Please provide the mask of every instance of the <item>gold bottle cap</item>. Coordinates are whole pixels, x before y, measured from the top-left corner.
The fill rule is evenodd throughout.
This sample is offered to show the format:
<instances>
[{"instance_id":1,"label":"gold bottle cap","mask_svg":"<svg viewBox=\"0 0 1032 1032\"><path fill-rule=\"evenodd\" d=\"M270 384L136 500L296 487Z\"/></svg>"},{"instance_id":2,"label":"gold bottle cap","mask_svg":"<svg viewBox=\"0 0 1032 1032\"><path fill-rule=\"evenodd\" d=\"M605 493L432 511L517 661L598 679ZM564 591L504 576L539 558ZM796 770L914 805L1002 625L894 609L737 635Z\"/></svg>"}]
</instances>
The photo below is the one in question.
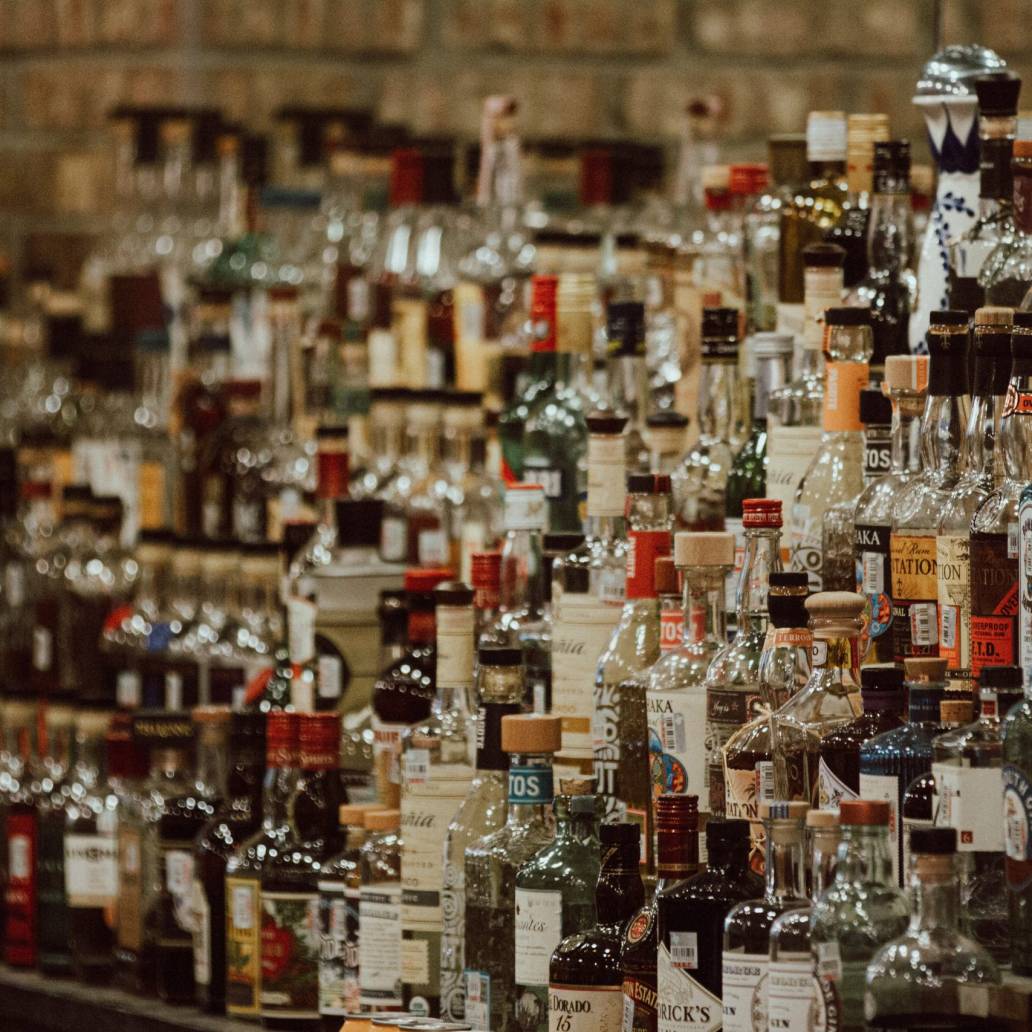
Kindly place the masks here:
<instances>
[{"instance_id":1,"label":"gold bottle cap","mask_svg":"<svg viewBox=\"0 0 1032 1032\"><path fill-rule=\"evenodd\" d=\"M723 532L704 532L682 531L674 534L674 562L676 567L681 568L700 566L734 566L735 540L733 533Z\"/></svg>"},{"instance_id":2,"label":"gold bottle cap","mask_svg":"<svg viewBox=\"0 0 1032 1032\"><path fill-rule=\"evenodd\" d=\"M341 804L338 811L338 820L340 825L354 827L364 827L366 818L369 813L381 808L379 803L365 803L361 804Z\"/></svg>"},{"instance_id":3,"label":"gold bottle cap","mask_svg":"<svg viewBox=\"0 0 1032 1032\"><path fill-rule=\"evenodd\" d=\"M584 796L594 794L595 788L595 783L593 779L583 778L564 778L559 781L560 794L571 796Z\"/></svg>"},{"instance_id":4,"label":"gold bottle cap","mask_svg":"<svg viewBox=\"0 0 1032 1032\"><path fill-rule=\"evenodd\" d=\"M842 824L868 826L888 826L891 814L891 809L888 801L857 799L855 800L842 800L840 804L840 820Z\"/></svg>"},{"instance_id":5,"label":"gold bottle cap","mask_svg":"<svg viewBox=\"0 0 1032 1032\"><path fill-rule=\"evenodd\" d=\"M502 750L508 753L557 753L561 746L561 718L539 714L506 715L502 719Z\"/></svg>"},{"instance_id":6,"label":"gold bottle cap","mask_svg":"<svg viewBox=\"0 0 1032 1032\"><path fill-rule=\"evenodd\" d=\"M890 390L913 391L923 391L927 390L928 370L928 356L919 356L892 355L885 358L885 381Z\"/></svg>"},{"instance_id":7,"label":"gold bottle cap","mask_svg":"<svg viewBox=\"0 0 1032 1032\"><path fill-rule=\"evenodd\" d=\"M368 811L365 815L365 827L367 831L394 831L400 828L400 809L380 809Z\"/></svg>"},{"instance_id":8,"label":"gold bottle cap","mask_svg":"<svg viewBox=\"0 0 1032 1032\"><path fill-rule=\"evenodd\" d=\"M976 326L991 325L997 325L1008 326L1012 325L1014 312L1013 308L1002 306L985 306L976 310L974 320Z\"/></svg>"},{"instance_id":9,"label":"gold bottle cap","mask_svg":"<svg viewBox=\"0 0 1032 1032\"><path fill-rule=\"evenodd\" d=\"M806 820L807 828L822 829L838 828L840 824L840 816L837 810L811 809L807 811Z\"/></svg>"},{"instance_id":10,"label":"gold bottle cap","mask_svg":"<svg viewBox=\"0 0 1032 1032\"><path fill-rule=\"evenodd\" d=\"M940 719L942 723L947 724L961 725L969 723L973 720L974 712L974 707L972 699L945 699L940 702Z\"/></svg>"},{"instance_id":11,"label":"gold bottle cap","mask_svg":"<svg viewBox=\"0 0 1032 1032\"><path fill-rule=\"evenodd\" d=\"M804 603L808 614L815 623L813 635L822 637L845 636L857 633L860 619L866 603L865 597L855 592L835 591L831 592L819 592L809 596Z\"/></svg>"},{"instance_id":12,"label":"gold bottle cap","mask_svg":"<svg viewBox=\"0 0 1032 1032\"><path fill-rule=\"evenodd\" d=\"M912 657L904 659L904 664L906 679L911 681L940 682L944 680L947 664L947 659L936 657Z\"/></svg>"}]
</instances>

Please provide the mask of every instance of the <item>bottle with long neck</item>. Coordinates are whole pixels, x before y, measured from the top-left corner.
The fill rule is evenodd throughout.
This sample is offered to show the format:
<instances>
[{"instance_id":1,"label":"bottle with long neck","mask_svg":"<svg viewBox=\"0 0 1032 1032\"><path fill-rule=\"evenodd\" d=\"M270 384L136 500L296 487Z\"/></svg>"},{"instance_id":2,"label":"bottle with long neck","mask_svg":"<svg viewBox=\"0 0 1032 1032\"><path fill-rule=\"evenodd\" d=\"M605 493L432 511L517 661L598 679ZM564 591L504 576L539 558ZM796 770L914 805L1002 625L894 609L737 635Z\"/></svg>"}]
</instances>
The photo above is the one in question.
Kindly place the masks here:
<instances>
[{"instance_id":1,"label":"bottle with long neck","mask_svg":"<svg viewBox=\"0 0 1032 1032\"><path fill-rule=\"evenodd\" d=\"M1011 309L981 308L975 314L974 341L975 358L972 403L964 443L963 474L948 499L939 521L936 548L939 618L939 655L947 660L948 677L954 689L970 692L973 686L971 631L972 627L971 520L1002 475L1002 456L996 454L1011 366ZM999 661L1007 664L1011 659L1003 657ZM986 660L979 657L979 666Z\"/></svg>"},{"instance_id":2,"label":"bottle with long neck","mask_svg":"<svg viewBox=\"0 0 1032 1032\"><path fill-rule=\"evenodd\" d=\"M708 810L711 814L723 816L726 808L723 762L723 749L731 735L749 720L756 705L760 701L759 662L768 626L767 598L769 573L781 570L780 536L782 523L780 502L770 499L747 499L743 504L743 521L746 538L746 553L736 595L737 627L734 639L717 652L710 664L705 677L706 707L705 730Z\"/></svg>"},{"instance_id":3,"label":"bottle with long neck","mask_svg":"<svg viewBox=\"0 0 1032 1032\"><path fill-rule=\"evenodd\" d=\"M505 493L504 527L506 531L501 554L500 585L500 614L495 630L500 640L517 645L521 626L540 618L543 605L541 572L543 563L542 538L548 519L548 507L546 493L540 484L515 484L508 487Z\"/></svg>"},{"instance_id":4,"label":"bottle with long neck","mask_svg":"<svg viewBox=\"0 0 1032 1032\"><path fill-rule=\"evenodd\" d=\"M1015 139L1012 144L1013 204L1014 231L1001 239L986 260L979 275L979 283L985 290L985 304L1025 308L1030 279L1028 264L1032 249L1032 215L1030 211L1029 196L1032 191L1032 139Z\"/></svg>"},{"instance_id":5,"label":"bottle with long neck","mask_svg":"<svg viewBox=\"0 0 1032 1032\"><path fill-rule=\"evenodd\" d=\"M338 542L337 502L347 497L349 492L348 425L320 425L316 431L316 456L317 474L316 495L319 506L319 518L314 534L302 551L292 562L292 575L302 578L316 568L329 565ZM298 593L308 594L303 585Z\"/></svg>"},{"instance_id":6,"label":"bottle with long neck","mask_svg":"<svg viewBox=\"0 0 1032 1032\"><path fill-rule=\"evenodd\" d=\"M645 473L650 470L648 446L646 440L646 418L650 388L645 346L645 305L638 301L614 301L607 305L607 375L611 406L616 413L626 418L627 424L623 439L626 457L626 467L629 472Z\"/></svg>"},{"instance_id":7,"label":"bottle with long neck","mask_svg":"<svg viewBox=\"0 0 1032 1032\"><path fill-rule=\"evenodd\" d=\"M1011 378L1006 392L999 432L993 488L975 512L971 524L971 647L973 676L988 665L1012 665L1018 662L1018 607L1014 602L1019 596L1018 546L1022 492L1032 475L1032 313L1016 312L1013 317L1011 340Z\"/></svg>"},{"instance_id":8,"label":"bottle with long neck","mask_svg":"<svg viewBox=\"0 0 1032 1032\"><path fill-rule=\"evenodd\" d=\"M968 315L959 311L933 311L927 341L930 354L928 390L921 419L920 440L921 472L897 491L893 504L890 543L892 618L895 662L917 655L937 655L938 647L936 537L940 515L962 474L961 453L969 408L968 389Z\"/></svg>"}]
</instances>

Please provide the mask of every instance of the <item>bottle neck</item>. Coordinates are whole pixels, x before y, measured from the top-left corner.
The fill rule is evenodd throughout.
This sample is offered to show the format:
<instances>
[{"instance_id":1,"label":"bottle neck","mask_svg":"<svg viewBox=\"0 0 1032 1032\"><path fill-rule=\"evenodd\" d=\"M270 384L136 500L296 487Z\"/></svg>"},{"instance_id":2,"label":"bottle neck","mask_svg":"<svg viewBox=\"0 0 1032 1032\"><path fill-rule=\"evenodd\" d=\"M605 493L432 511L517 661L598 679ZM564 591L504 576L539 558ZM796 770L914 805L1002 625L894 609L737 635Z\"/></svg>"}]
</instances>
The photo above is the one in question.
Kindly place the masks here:
<instances>
[{"instance_id":1,"label":"bottle neck","mask_svg":"<svg viewBox=\"0 0 1032 1032\"><path fill-rule=\"evenodd\" d=\"M723 647L727 640L727 612L725 606L725 584L726 572L724 568L697 568L686 570L683 589L684 643L688 645L710 644Z\"/></svg>"},{"instance_id":2,"label":"bottle neck","mask_svg":"<svg viewBox=\"0 0 1032 1032\"><path fill-rule=\"evenodd\" d=\"M666 827L657 823L657 871L659 878L668 883L686 878L697 872L699 865L699 844L697 827L677 824Z\"/></svg>"},{"instance_id":3,"label":"bottle neck","mask_svg":"<svg viewBox=\"0 0 1032 1032\"><path fill-rule=\"evenodd\" d=\"M542 563L541 532L537 530L511 530L507 532L501 560L500 595L501 609L506 612L523 612L540 613L542 606Z\"/></svg>"},{"instance_id":4,"label":"bottle neck","mask_svg":"<svg viewBox=\"0 0 1032 1032\"><path fill-rule=\"evenodd\" d=\"M793 826L785 828L776 826L779 822L768 822L765 871L766 897L771 900L802 899L806 897L805 884L805 855L802 829L793 822Z\"/></svg>"},{"instance_id":5,"label":"bottle neck","mask_svg":"<svg viewBox=\"0 0 1032 1032\"><path fill-rule=\"evenodd\" d=\"M976 362L976 392L972 400L965 437L962 465L967 472L991 477L995 467L1002 464L997 452L996 444L1002 423L1005 395L990 393L988 389L991 385L979 383L981 371Z\"/></svg>"},{"instance_id":6,"label":"bottle neck","mask_svg":"<svg viewBox=\"0 0 1032 1032\"><path fill-rule=\"evenodd\" d=\"M620 355L609 359L607 364L608 382L611 403L615 411L626 416L628 420L626 432L636 433L640 437L644 434L646 411L649 395L649 375L645 356Z\"/></svg>"},{"instance_id":7,"label":"bottle neck","mask_svg":"<svg viewBox=\"0 0 1032 1032\"><path fill-rule=\"evenodd\" d=\"M436 637L436 627L435 612L432 606L420 606L410 608L407 627L407 638L409 647L423 646L433 644Z\"/></svg>"},{"instance_id":8,"label":"bottle neck","mask_svg":"<svg viewBox=\"0 0 1032 1032\"><path fill-rule=\"evenodd\" d=\"M299 309L296 302L291 300L270 301L268 317L271 340L271 416L276 426L283 428L292 427L295 414L300 407L296 352L301 335Z\"/></svg>"},{"instance_id":9,"label":"bottle neck","mask_svg":"<svg viewBox=\"0 0 1032 1032\"><path fill-rule=\"evenodd\" d=\"M512 827L543 826L547 823L554 796L552 758L551 754L512 753L510 757L508 785L508 809L507 824Z\"/></svg>"},{"instance_id":10,"label":"bottle neck","mask_svg":"<svg viewBox=\"0 0 1032 1032\"><path fill-rule=\"evenodd\" d=\"M753 402L753 421L758 424L766 423L771 393L785 386L790 380L792 354L790 352L783 354L775 354L756 359L756 369L755 390Z\"/></svg>"},{"instance_id":11,"label":"bottle neck","mask_svg":"<svg viewBox=\"0 0 1032 1032\"><path fill-rule=\"evenodd\" d=\"M429 471L436 468L440 461L440 436L436 427L417 424L409 428L408 435L408 454L411 461L422 471Z\"/></svg>"},{"instance_id":12,"label":"bottle neck","mask_svg":"<svg viewBox=\"0 0 1032 1032\"><path fill-rule=\"evenodd\" d=\"M474 612L472 606L437 606L436 613L436 696L433 709L437 717L449 716L464 718L468 716L468 701L473 692L474 645Z\"/></svg>"},{"instance_id":13,"label":"bottle neck","mask_svg":"<svg viewBox=\"0 0 1032 1032\"><path fill-rule=\"evenodd\" d=\"M840 839L839 828L826 830L822 829L812 832L811 890L810 895L815 902L832 883L837 862L837 856Z\"/></svg>"},{"instance_id":14,"label":"bottle neck","mask_svg":"<svg viewBox=\"0 0 1032 1032\"><path fill-rule=\"evenodd\" d=\"M611 926L621 926L627 921L644 905L645 895L640 873L640 859L638 843L631 845L603 846L602 861L595 894L596 908L600 921Z\"/></svg>"},{"instance_id":15,"label":"bottle neck","mask_svg":"<svg viewBox=\"0 0 1032 1032\"><path fill-rule=\"evenodd\" d=\"M887 826L843 825L842 830L842 839L839 847L835 878L836 883L843 884L862 882L875 884L887 887L894 883Z\"/></svg>"},{"instance_id":16,"label":"bottle neck","mask_svg":"<svg viewBox=\"0 0 1032 1032\"><path fill-rule=\"evenodd\" d=\"M892 392L892 472L897 475L916 471L919 466L919 456L916 445L917 432L921 424L921 405L919 397L908 393L904 396L901 392Z\"/></svg>"},{"instance_id":17,"label":"bottle neck","mask_svg":"<svg viewBox=\"0 0 1032 1032\"><path fill-rule=\"evenodd\" d=\"M960 470L969 405L967 395L930 394L926 399L924 412L921 419L920 450L922 471L936 471L940 476L954 475Z\"/></svg>"},{"instance_id":18,"label":"bottle neck","mask_svg":"<svg viewBox=\"0 0 1032 1032\"><path fill-rule=\"evenodd\" d=\"M210 729L203 726L197 738L195 765L195 779L209 797L216 798L223 796L226 787L228 771L228 752L225 733L220 729Z\"/></svg>"},{"instance_id":19,"label":"bottle neck","mask_svg":"<svg viewBox=\"0 0 1032 1032\"><path fill-rule=\"evenodd\" d=\"M750 528L745 530L746 542L743 565L736 591L736 611L739 631L761 631L767 626L767 598L769 574L781 569L780 550L780 528Z\"/></svg>"},{"instance_id":20,"label":"bottle neck","mask_svg":"<svg viewBox=\"0 0 1032 1032\"><path fill-rule=\"evenodd\" d=\"M707 444L721 441L728 442L734 425L736 400L738 395L738 364L720 361L703 361L700 372L698 417L700 436Z\"/></svg>"},{"instance_id":21,"label":"bottle neck","mask_svg":"<svg viewBox=\"0 0 1032 1032\"><path fill-rule=\"evenodd\" d=\"M877 193L873 198L868 228L867 247L869 274L871 278L895 279L908 267L913 247L913 234L909 192L895 193Z\"/></svg>"},{"instance_id":22,"label":"bottle neck","mask_svg":"<svg viewBox=\"0 0 1032 1032\"><path fill-rule=\"evenodd\" d=\"M261 805L264 768L261 755L253 747L245 750L234 750L233 761L226 783L226 795L232 804L247 804L255 814Z\"/></svg>"},{"instance_id":23,"label":"bottle neck","mask_svg":"<svg viewBox=\"0 0 1032 1032\"><path fill-rule=\"evenodd\" d=\"M1009 409L1000 424L1000 440L999 447L1002 457L1004 472L1010 480L1023 485L1031 479L1032 459L1032 363L1020 357L1015 362L1008 390L1008 399L1015 399L1004 405L1005 411Z\"/></svg>"},{"instance_id":24,"label":"bottle neck","mask_svg":"<svg viewBox=\"0 0 1032 1032\"><path fill-rule=\"evenodd\" d=\"M910 922L911 931L925 931L939 934L959 932L959 896L955 857L951 855L918 854L911 860L910 885L914 906Z\"/></svg>"}]
</instances>

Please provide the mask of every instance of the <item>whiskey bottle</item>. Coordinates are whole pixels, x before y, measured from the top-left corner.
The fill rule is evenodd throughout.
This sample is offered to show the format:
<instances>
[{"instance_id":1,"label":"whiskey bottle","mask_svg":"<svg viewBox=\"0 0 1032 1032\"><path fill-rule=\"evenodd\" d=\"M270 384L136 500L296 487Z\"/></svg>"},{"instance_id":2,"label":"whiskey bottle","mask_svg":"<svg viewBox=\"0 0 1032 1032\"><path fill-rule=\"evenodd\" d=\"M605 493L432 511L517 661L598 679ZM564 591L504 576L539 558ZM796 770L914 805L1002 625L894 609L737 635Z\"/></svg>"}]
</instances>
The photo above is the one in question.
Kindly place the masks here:
<instances>
[{"instance_id":1,"label":"whiskey bottle","mask_svg":"<svg viewBox=\"0 0 1032 1032\"><path fill-rule=\"evenodd\" d=\"M401 907L399 811L391 809L369 811L365 817L366 839L360 850L359 927L359 999L361 1012L399 1011L403 1008L401 972L402 954L400 920Z\"/></svg>"},{"instance_id":2,"label":"whiskey bottle","mask_svg":"<svg viewBox=\"0 0 1032 1032\"><path fill-rule=\"evenodd\" d=\"M727 1032L750 1032L756 1026L763 1027L768 1009L767 998L770 930L775 919L783 912L806 904L804 826L808 804L801 802L776 802L761 804L760 813L766 834L766 886L762 898L739 903L730 910L724 924L722 961L723 1009L723 1029Z\"/></svg>"},{"instance_id":3,"label":"whiskey bottle","mask_svg":"<svg viewBox=\"0 0 1032 1032\"><path fill-rule=\"evenodd\" d=\"M548 1027L551 1032L561 1032L566 1028L614 1030L621 1027L623 1016L622 978L620 956L622 936L626 923L644 903L645 895L640 872L640 828L634 823L605 823L601 829L601 864L595 894L595 907L599 923L563 939L552 954L549 968L548 1005Z\"/></svg>"},{"instance_id":4,"label":"whiskey bottle","mask_svg":"<svg viewBox=\"0 0 1032 1032\"><path fill-rule=\"evenodd\" d=\"M656 1032L658 1013L657 960L658 929L657 916L657 897L669 887L696 874L699 868L698 796L663 792L655 799L655 825L657 840L657 879L654 896L628 921L624 932L620 960L623 982L623 1026L635 1032Z\"/></svg>"},{"instance_id":5,"label":"whiskey bottle","mask_svg":"<svg viewBox=\"0 0 1032 1032\"><path fill-rule=\"evenodd\" d=\"M684 881L675 882L657 895L657 939L658 1031L663 1032L716 1031L722 1027L722 946L724 923L734 905L762 895L763 881L749 868L749 827L746 821L710 817L706 826L707 868Z\"/></svg>"}]
</instances>

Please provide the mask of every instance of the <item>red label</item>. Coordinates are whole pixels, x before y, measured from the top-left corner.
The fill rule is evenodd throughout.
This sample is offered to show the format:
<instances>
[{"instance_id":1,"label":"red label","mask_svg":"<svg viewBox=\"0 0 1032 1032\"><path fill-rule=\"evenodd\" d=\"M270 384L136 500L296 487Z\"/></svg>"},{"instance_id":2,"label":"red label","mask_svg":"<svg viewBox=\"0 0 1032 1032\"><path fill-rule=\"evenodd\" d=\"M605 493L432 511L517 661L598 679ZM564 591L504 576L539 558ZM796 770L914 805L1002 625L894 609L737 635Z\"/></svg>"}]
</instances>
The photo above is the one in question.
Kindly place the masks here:
<instances>
[{"instance_id":1,"label":"red label","mask_svg":"<svg viewBox=\"0 0 1032 1032\"><path fill-rule=\"evenodd\" d=\"M318 1017L318 975L319 963L318 898L315 894L297 893L262 892L261 952L261 980L262 1016L286 1016L305 1019Z\"/></svg>"},{"instance_id":2,"label":"red label","mask_svg":"<svg viewBox=\"0 0 1032 1032\"><path fill-rule=\"evenodd\" d=\"M1008 617L983 617L973 616L971 620L971 662L973 674L977 677L985 666L1010 666L1015 664L1015 620Z\"/></svg>"},{"instance_id":3,"label":"red label","mask_svg":"<svg viewBox=\"0 0 1032 1032\"><path fill-rule=\"evenodd\" d=\"M331 451L320 450L317 454L317 494L320 499L337 499L347 496L349 479L349 459L347 450Z\"/></svg>"},{"instance_id":4,"label":"red label","mask_svg":"<svg viewBox=\"0 0 1032 1032\"><path fill-rule=\"evenodd\" d=\"M4 956L6 963L18 967L35 966L37 960L36 897L36 868L37 826L35 813L14 813L8 815L6 823L8 859L8 879L5 893L6 913Z\"/></svg>"},{"instance_id":5,"label":"red label","mask_svg":"<svg viewBox=\"0 0 1032 1032\"><path fill-rule=\"evenodd\" d=\"M671 535L668 531L630 531L629 542L627 560L626 599L656 598L655 579L655 560L661 556L669 555L671 551Z\"/></svg>"},{"instance_id":6,"label":"red label","mask_svg":"<svg viewBox=\"0 0 1032 1032\"><path fill-rule=\"evenodd\" d=\"M684 614L682 608L661 611L660 620L660 647L662 651L672 650L680 646L683 640L684 622Z\"/></svg>"},{"instance_id":7,"label":"red label","mask_svg":"<svg viewBox=\"0 0 1032 1032\"><path fill-rule=\"evenodd\" d=\"M1016 626L1018 610L1018 560L1008 554L1007 534L972 533L970 540L971 618L971 668L976 677L984 667L995 665L1013 665L1015 661Z\"/></svg>"}]
</instances>

